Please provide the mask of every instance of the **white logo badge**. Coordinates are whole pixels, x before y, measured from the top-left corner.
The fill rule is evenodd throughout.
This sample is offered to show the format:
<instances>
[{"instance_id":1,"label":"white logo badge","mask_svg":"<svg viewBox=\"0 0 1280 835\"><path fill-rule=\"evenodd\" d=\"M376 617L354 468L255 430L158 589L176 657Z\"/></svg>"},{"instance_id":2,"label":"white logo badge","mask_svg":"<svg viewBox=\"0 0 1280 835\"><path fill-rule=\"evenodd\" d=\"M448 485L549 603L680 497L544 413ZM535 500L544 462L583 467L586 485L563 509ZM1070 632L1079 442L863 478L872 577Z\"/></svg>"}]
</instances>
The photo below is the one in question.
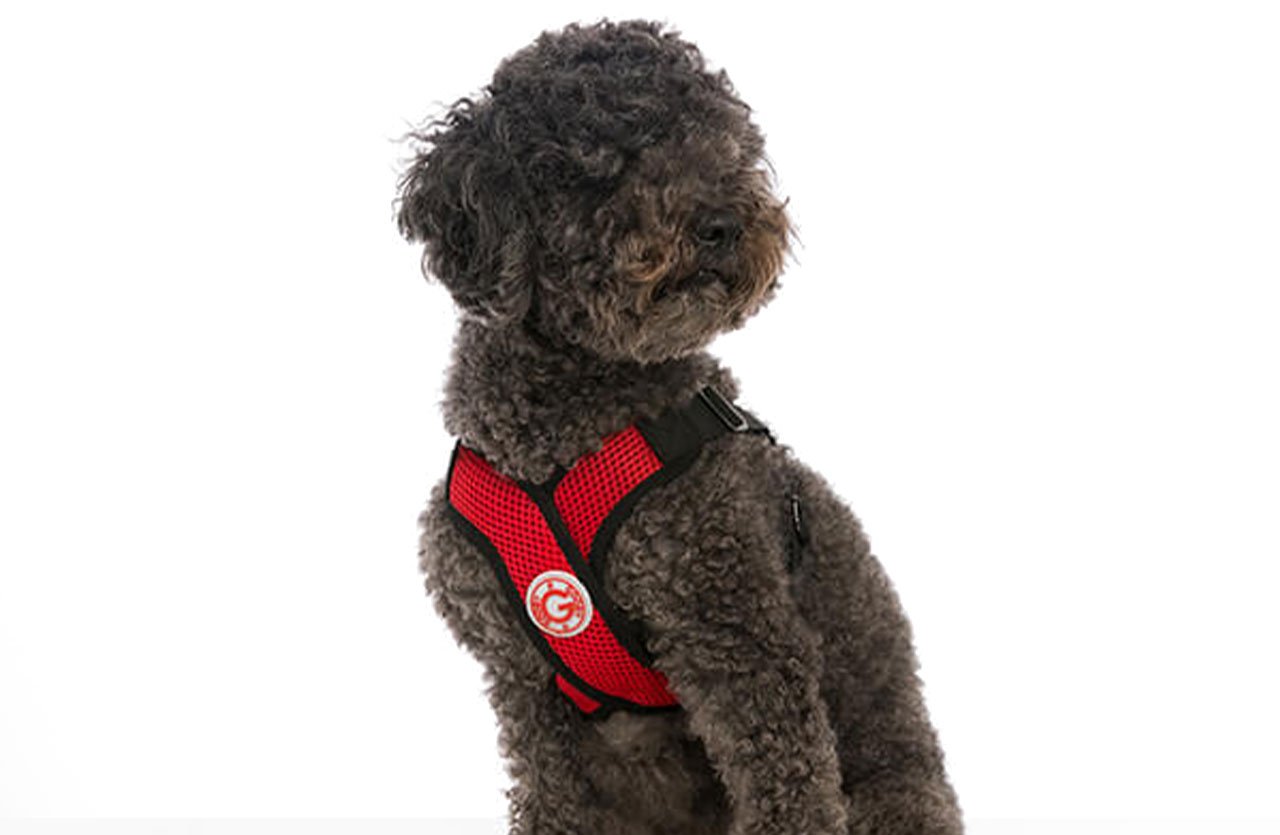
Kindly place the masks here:
<instances>
[{"instance_id":1,"label":"white logo badge","mask_svg":"<svg viewBox=\"0 0 1280 835\"><path fill-rule=\"evenodd\" d=\"M586 589L574 575L566 571L552 570L539 574L529 586L526 595L526 608L530 617L540 630L555 637L568 638L582 633L590 624L593 613L593 607Z\"/></svg>"}]
</instances>

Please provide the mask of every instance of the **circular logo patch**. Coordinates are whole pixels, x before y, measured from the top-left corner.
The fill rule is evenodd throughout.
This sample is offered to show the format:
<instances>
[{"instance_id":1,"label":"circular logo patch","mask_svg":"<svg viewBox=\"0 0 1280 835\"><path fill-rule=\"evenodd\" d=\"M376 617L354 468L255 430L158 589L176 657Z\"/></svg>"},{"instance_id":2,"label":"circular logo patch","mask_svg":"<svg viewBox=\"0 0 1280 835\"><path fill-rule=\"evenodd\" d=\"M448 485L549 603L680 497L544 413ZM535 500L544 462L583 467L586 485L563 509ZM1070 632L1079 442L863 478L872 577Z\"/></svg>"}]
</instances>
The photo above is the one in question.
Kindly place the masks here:
<instances>
[{"instance_id":1,"label":"circular logo patch","mask_svg":"<svg viewBox=\"0 0 1280 835\"><path fill-rule=\"evenodd\" d=\"M544 632L555 637L568 638L580 634L589 626L593 613L593 607L586 589L575 576L565 571L551 570L538 575L528 588L525 601L528 614L536 625Z\"/></svg>"}]
</instances>

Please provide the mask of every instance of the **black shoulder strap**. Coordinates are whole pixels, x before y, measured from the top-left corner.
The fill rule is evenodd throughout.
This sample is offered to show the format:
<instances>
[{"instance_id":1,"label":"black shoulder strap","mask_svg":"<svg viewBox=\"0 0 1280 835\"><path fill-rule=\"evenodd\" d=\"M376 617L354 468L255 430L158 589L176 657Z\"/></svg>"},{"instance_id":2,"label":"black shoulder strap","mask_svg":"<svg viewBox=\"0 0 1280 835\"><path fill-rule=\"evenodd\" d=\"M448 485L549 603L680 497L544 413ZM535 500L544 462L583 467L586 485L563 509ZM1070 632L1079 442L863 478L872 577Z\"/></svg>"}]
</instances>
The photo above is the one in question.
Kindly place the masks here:
<instances>
[{"instance_id":1,"label":"black shoulder strap","mask_svg":"<svg viewBox=\"0 0 1280 835\"><path fill-rule=\"evenodd\" d=\"M636 426L666 466L695 453L705 444L722 435L734 433L748 433L763 434L774 440L767 426L750 413L733 404L712 386L706 386L688 403L681 407L671 409L652 421L639 421Z\"/></svg>"}]
</instances>

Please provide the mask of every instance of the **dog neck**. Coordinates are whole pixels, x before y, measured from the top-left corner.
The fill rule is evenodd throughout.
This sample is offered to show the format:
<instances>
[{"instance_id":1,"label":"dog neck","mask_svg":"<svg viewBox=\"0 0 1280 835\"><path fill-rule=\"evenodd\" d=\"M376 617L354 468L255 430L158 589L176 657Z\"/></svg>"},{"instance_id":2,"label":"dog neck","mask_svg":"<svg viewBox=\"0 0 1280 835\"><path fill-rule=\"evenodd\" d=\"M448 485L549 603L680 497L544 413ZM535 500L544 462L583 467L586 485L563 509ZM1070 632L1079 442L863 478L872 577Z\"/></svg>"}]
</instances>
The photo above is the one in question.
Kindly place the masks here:
<instances>
[{"instance_id":1,"label":"dog neck","mask_svg":"<svg viewBox=\"0 0 1280 835\"><path fill-rule=\"evenodd\" d=\"M473 320L464 320L456 334L452 362L446 382L443 408L446 428L509 477L539 482L551 477L557 466L567 468L584 455L599 449L604 438L642 419L653 419L667 408L685 403L709 383L730 399L737 397L737 381L709 353L701 352L654 364L610 361L575 347L550 345L519 326L494 328Z\"/></svg>"}]
</instances>

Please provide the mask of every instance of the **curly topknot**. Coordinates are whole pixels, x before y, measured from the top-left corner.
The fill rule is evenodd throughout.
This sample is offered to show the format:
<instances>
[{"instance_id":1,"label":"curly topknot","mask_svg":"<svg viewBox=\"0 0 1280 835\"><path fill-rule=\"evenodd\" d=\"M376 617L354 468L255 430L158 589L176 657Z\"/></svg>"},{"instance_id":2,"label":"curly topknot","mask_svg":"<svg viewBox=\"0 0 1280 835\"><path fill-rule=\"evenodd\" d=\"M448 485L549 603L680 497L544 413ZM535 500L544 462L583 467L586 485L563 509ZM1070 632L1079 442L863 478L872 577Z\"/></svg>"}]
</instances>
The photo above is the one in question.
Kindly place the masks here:
<instances>
[{"instance_id":1,"label":"curly topknot","mask_svg":"<svg viewBox=\"0 0 1280 835\"><path fill-rule=\"evenodd\" d=\"M566 177L560 184L569 185L576 177L607 180L620 174L627 159L692 127L732 129L733 124L716 124L727 103L737 105L744 117L750 109L738 98L725 71L709 72L699 48L653 22L635 21L620 24L572 25L554 35L545 32L534 44L502 62L487 90L494 99L500 99L509 118L529 132L512 139L522 143L531 163L540 174L554 173Z\"/></svg>"}]
</instances>

